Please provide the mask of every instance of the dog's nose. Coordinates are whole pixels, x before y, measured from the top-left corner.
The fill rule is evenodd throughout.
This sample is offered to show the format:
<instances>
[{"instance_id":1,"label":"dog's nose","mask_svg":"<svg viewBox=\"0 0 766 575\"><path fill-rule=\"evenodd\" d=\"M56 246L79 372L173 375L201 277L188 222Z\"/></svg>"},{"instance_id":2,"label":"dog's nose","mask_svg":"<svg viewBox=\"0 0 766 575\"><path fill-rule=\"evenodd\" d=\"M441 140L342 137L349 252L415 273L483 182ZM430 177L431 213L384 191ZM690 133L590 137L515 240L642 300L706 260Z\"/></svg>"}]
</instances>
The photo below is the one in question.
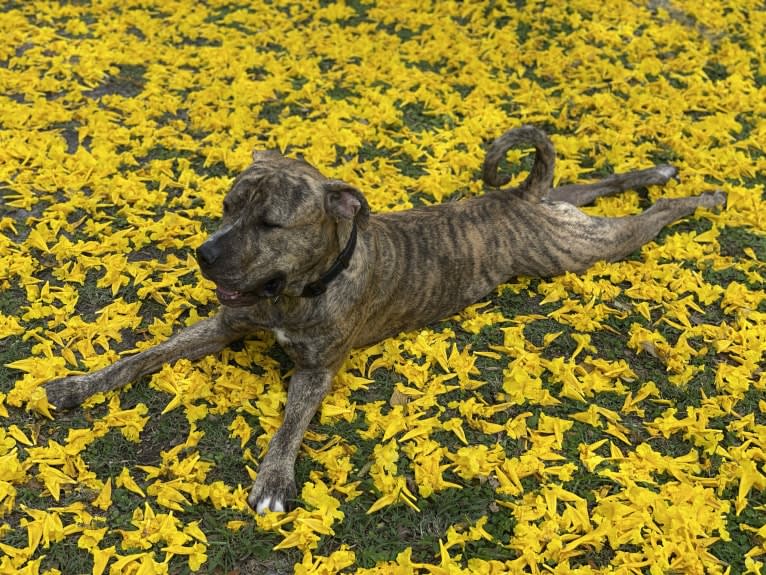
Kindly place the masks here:
<instances>
[{"instance_id":1,"label":"dog's nose","mask_svg":"<svg viewBox=\"0 0 766 575\"><path fill-rule=\"evenodd\" d=\"M197 250L197 259L201 267L203 268L212 266L220 256L221 251L217 244L213 242L207 241L200 246Z\"/></svg>"}]
</instances>

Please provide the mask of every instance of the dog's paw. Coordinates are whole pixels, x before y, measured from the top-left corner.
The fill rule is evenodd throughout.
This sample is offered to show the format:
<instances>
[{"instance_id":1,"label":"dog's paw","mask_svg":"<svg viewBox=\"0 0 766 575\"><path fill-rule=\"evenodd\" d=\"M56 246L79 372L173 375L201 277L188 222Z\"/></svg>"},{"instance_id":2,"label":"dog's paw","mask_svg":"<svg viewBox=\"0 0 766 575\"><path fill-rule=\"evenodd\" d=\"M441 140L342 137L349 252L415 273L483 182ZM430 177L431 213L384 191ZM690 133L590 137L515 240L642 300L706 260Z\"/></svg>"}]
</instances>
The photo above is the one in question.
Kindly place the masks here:
<instances>
[{"instance_id":1,"label":"dog's paw","mask_svg":"<svg viewBox=\"0 0 766 575\"><path fill-rule=\"evenodd\" d=\"M717 191L703 193L701 196L704 200L705 207L712 209L719 209L724 210L727 206L727 194L720 190L715 190Z\"/></svg>"},{"instance_id":2,"label":"dog's paw","mask_svg":"<svg viewBox=\"0 0 766 575\"><path fill-rule=\"evenodd\" d=\"M665 183L671 179L675 179L676 181L680 181L678 174L678 169L671 165L660 165L655 168L657 173L661 176L661 183Z\"/></svg>"},{"instance_id":3,"label":"dog's paw","mask_svg":"<svg viewBox=\"0 0 766 575\"><path fill-rule=\"evenodd\" d=\"M88 382L84 376L71 376L53 380L45 384L44 387L48 402L59 410L71 409L81 404L88 396L87 390L88 386Z\"/></svg>"},{"instance_id":4,"label":"dog's paw","mask_svg":"<svg viewBox=\"0 0 766 575\"><path fill-rule=\"evenodd\" d=\"M262 468L259 473L248 497L248 505L261 516L269 511L278 512L288 511L292 507L295 500L297 491L292 474L279 473Z\"/></svg>"}]
</instances>

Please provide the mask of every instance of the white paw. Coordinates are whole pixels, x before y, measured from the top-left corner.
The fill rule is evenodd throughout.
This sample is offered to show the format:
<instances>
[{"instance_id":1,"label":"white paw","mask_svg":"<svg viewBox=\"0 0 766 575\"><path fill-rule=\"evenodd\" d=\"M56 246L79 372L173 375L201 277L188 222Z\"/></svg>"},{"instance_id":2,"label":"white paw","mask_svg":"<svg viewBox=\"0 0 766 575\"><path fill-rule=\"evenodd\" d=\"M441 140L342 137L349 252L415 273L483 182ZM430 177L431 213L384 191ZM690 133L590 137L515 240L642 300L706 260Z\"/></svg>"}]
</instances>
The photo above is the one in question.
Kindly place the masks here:
<instances>
[{"instance_id":1,"label":"white paw","mask_svg":"<svg viewBox=\"0 0 766 575\"><path fill-rule=\"evenodd\" d=\"M281 464L276 465L264 460L247 499L249 506L260 515L270 512L284 512L291 508L296 499L296 488L294 480L294 472L292 466Z\"/></svg>"},{"instance_id":2,"label":"white paw","mask_svg":"<svg viewBox=\"0 0 766 575\"><path fill-rule=\"evenodd\" d=\"M284 503L279 499L266 496L256 502L249 500L248 502L252 508L256 510L259 515L263 515L268 512L284 512L285 508Z\"/></svg>"},{"instance_id":3,"label":"white paw","mask_svg":"<svg viewBox=\"0 0 766 575\"><path fill-rule=\"evenodd\" d=\"M674 166L667 165L657 167L657 170L666 180L670 180L672 178L678 178L678 171Z\"/></svg>"}]
</instances>

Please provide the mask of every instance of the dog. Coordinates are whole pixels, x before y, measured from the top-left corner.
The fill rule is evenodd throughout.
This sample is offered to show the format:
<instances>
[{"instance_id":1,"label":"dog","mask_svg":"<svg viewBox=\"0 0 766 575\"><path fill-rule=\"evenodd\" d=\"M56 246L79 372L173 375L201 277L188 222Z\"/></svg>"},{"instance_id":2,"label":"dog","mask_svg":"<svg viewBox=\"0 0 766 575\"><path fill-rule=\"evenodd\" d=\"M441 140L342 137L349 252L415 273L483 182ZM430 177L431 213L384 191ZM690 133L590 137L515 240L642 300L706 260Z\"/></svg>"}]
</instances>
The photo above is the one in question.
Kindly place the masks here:
<instances>
[{"instance_id":1,"label":"dog","mask_svg":"<svg viewBox=\"0 0 766 575\"><path fill-rule=\"evenodd\" d=\"M685 198L661 199L639 215L615 218L592 217L576 208L604 195L666 182L678 174L675 168L667 165L611 176L596 183L553 187L554 147L546 135L532 126L523 126L508 131L490 145L483 167L483 181L493 189L506 185L511 179L498 173L498 165L511 147L535 147L535 156L529 176L516 188L491 190L476 198L398 212L371 215L364 195L353 185L326 177L308 163L273 152L255 151L250 165L234 181L224 200L221 226L195 252L203 276L215 283L220 312L178 332L165 342L89 374L69 376L46 384L47 400L59 409L75 407L92 394L118 388L181 358L195 359L217 352L230 343L263 329L271 330L294 364L282 426L273 436L247 500L256 513L286 510L296 497L294 466L303 436L349 351L445 318L484 297L499 284L519 275L549 277L568 272L581 272L599 260L615 261L628 256L657 235L664 226L701 208L725 207L726 196L718 191Z\"/></svg>"}]
</instances>

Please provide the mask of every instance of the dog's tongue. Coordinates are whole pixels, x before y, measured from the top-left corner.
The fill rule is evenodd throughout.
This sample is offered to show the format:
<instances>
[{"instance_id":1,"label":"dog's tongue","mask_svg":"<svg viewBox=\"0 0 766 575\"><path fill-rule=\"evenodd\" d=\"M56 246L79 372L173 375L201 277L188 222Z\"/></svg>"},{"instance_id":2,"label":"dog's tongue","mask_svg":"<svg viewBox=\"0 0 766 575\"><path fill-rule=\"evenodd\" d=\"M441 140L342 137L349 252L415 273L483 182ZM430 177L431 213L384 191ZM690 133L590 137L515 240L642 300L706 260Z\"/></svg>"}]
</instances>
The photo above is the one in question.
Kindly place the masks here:
<instances>
[{"instance_id":1,"label":"dog's tongue","mask_svg":"<svg viewBox=\"0 0 766 575\"><path fill-rule=\"evenodd\" d=\"M223 288L219 286L216 286L217 292L221 295L226 298L235 298L240 296L241 292L233 290L228 290Z\"/></svg>"}]
</instances>

